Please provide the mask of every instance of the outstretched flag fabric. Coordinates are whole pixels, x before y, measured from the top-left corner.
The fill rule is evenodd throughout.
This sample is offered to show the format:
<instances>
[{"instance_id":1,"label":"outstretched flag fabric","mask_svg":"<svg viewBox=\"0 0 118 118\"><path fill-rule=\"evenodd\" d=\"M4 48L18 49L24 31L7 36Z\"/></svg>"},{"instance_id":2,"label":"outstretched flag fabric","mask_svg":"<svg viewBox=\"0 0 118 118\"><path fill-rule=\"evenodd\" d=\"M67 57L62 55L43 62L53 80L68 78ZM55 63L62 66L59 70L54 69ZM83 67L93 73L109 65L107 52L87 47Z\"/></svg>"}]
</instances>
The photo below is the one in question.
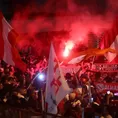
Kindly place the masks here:
<instances>
[{"instance_id":1,"label":"outstretched flag fabric","mask_svg":"<svg viewBox=\"0 0 118 118\"><path fill-rule=\"evenodd\" d=\"M72 59L67 63L69 64L76 64L81 62L85 59L86 55L82 55L77 57L76 57Z\"/></svg>"},{"instance_id":2,"label":"outstretched flag fabric","mask_svg":"<svg viewBox=\"0 0 118 118\"><path fill-rule=\"evenodd\" d=\"M4 60L7 64L14 66L15 66L23 71L27 70L26 69L26 64L22 61L20 56L16 48L15 49L16 42L16 38L17 40L18 35L13 29L3 16L1 12L0 13L0 59Z\"/></svg>"},{"instance_id":3,"label":"outstretched flag fabric","mask_svg":"<svg viewBox=\"0 0 118 118\"><path fill-rule=\"evenodd\" d=\"M117 53L114 53L108 52L105 56L108 61L108 62L113 63L118 63L118 17L114 20L112 27L110 27L112 28L106 31L101 39L100 48L102 49L109 48L114 49Z\"/></svg>"},{"instance_id":4,"label":"outstretched flag fabric","mask_svg":"<svg viewBox=\"0 0 118 118\"><path fill-rule=\"evenodd\" d=\"M116 50L111 48L107 48L103 49L93 48L94 49L89 49L78 53L79 56L75 57L68 62L68 64L76 64L86 60L90 58L91 57L98 56L102 56L103 54L103 56L108 53L117 54L117 51Z\"/></svg>"}]
</instances>

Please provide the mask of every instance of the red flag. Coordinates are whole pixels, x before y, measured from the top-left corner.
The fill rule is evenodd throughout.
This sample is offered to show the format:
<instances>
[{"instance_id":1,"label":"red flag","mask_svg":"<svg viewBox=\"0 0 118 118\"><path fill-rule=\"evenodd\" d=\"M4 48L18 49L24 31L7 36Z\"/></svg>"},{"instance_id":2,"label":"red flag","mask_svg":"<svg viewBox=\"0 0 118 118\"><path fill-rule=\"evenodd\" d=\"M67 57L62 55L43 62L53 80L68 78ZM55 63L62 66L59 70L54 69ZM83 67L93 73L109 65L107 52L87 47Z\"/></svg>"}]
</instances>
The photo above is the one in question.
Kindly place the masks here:
<instances>
[{"instance_id":1,"label":"red flag","mask_svg":"<svg viewBox=\"0 0 118 118\"><path fill-rule=\"evenodd\" d=\"M118 17L117 17L113 24L111 29L106 31L103 36L101 40L100 47L101 49L110 48L116 50L116 52L118 52ZM105 56L107 60L111 63L118 63L118 57L117 53L115 53L108 52Z\"/></svg>"},{"instance_id":2,"label":"red flag","mask_svg":"<svg viewBox=\"0 0 118 118\"><path fill-rule=\"evenodd\" d=\"M15 49L16 40L18 36L18 35L9 24L3 16L1 12L0 13L0 58L6 62L6 63L10 65L15 66L23 71L27 70L26 69L26 64L22 61L18 52L16 48Z\"/></svg>"},{"instance_id":3,"label":"red flag","mask_svg":"<svg viewBox=\"0 0 118 118\"><path fill-rule=\"evenodd\" d=\"M61 69L60 66L59 62L57 60L55 52L52 43L51 45L49 58L48 69L47 73L46 88L46 95L45 100L47 104L48 102L48 107L47 111L50 113L55 114L57 114L57 107L61 101L67 94L71 92L71 90L68 85L65 79Z\"/></svg>"}]
</instances>

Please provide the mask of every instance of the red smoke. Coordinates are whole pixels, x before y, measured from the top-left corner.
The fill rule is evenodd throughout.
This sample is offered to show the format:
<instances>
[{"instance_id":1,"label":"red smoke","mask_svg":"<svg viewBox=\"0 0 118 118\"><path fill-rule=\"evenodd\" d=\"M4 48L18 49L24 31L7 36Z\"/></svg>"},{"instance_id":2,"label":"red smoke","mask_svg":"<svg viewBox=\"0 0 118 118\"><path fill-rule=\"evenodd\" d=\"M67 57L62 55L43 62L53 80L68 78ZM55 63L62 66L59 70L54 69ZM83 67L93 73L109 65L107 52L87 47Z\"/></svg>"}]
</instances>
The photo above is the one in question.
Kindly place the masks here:
<instances>
[{"instance_id":1,"label":"red smoke","mask_svg":"<svg viewBox=\"0 0 118 118\"><path fill-rule=\"evenodd\" d=\"M25 46L31 45L37 52L39 55L43 52L48 54L47 51L49 44L50 40L53 40L55 43L55 47L57 51L61 50L61 52L64 48L64 45L68 40L73 42L77 46L81 43L85 43L83 44L87 45L87 36L89 32L93 32L94 33L98 36L106 29L110 27L113 17L110 17L114 14L107 10L106 9L105 15L97 13L98 12L93 13L89 7L90 6L91 8L92 4L87 5L79 1L75 0L60 0L59 2L55 0L47 0L47 2L39 6L37 4L33 3L28 4L28 6L24 8L18 9L16 11L13 18L12 19L12 25L16 30L22 37L23 40L19 43L20 48L22 48ZM93 8L92 11L96 10L93 4ZM95 2L92 3L95 4Z\"/></svg>"}]
</instances>

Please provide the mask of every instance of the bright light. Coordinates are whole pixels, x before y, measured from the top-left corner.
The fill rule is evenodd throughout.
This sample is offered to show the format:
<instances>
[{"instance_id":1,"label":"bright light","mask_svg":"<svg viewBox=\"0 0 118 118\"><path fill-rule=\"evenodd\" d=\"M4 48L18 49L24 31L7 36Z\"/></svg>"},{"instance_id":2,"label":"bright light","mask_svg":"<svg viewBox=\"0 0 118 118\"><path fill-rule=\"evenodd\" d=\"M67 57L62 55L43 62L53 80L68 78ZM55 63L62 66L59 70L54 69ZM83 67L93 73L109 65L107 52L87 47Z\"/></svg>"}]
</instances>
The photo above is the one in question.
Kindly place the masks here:
<instances>
[{"instance_id":1,"label":"bright light","mask_svg":"<svg viewBox=\"0 0 118 118\"><path fill-rule=\"evenodd\" d=\"M65 49L63 55L65 57L69 56L69 50L67 49Z\"/></svg>"},{"instance_id":2,"label":"bright light","mask_svg":"<svg viewBox=\"0 0 118 118\"><path fill-rule=\"evenodd\" d=\"M38 73L38 78L40 81L44 81L45 79L45 75L41 73L39 75Z\"/></svg>"},{"instance_id":3,"label":"bright light","mask_svg":"<svg viewBox=\"0 0 118 118\"><path fill-rule=\"evenodd\" d=\"M71 41L69 41L65 44L67 49L70 50L74 47L74 43Z\"/></svg>"},{"instance_id":4,"label":"bright light","mask_svg":"<svg viewBox=\"0 0 118 118\"><path fill-rule=\"evenodd\" d=\"M74 43L71 41L69 41L65 43L65 49L63 53L64 58L65 57L68 57L71 49L74 47Z\"/></svg>"}]
</instances>

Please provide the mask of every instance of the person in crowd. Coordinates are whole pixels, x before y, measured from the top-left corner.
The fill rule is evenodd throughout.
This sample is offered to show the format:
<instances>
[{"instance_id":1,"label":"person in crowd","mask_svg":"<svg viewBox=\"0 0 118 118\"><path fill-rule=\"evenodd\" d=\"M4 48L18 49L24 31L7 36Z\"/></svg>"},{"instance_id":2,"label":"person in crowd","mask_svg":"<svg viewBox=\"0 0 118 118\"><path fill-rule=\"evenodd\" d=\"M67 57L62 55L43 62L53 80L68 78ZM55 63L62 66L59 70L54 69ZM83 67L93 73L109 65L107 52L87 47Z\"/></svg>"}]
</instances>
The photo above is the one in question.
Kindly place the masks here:
<instances>
[{"instance_id":1,"label":"person in crowd","mask_svg":"<svg viewBox=\"0 0 118 118\"><path fill-rule=\"evenodd\" d=\"M74 74L73 75L70 73L66 73L65 77L68 84L70 88L74 89L77 88L77 80Z\"/></svg>"},{"instance_id":2,"label":"person in crowd","mask_svg":"<svg viewBox=\"0 0 118 118\"><path fill-rule=\"evenodd\" d=\"M106 105L110 105L112 99L114 95L113 94L111 91L107 91L104 97L104 104Z\"/></svg>"},{"instance_id":3,"label":"person in crowd","mask_svg":"<svg viewBox=\"0 0 118 118\"><path fill-rule=\"evenodd\" d=\"M110 114L110 108L107 104L104 108L104 118L112 118L112 116Z\"/></svg>"},{"instance_id":4,"label":"person in crowd","mask_svg":"<svg viewBox=\"0 0 118 118\"><path fill-rule=\"evenodd\" d=\"M112 78L109 73L104 79L105 82L107 83L111 83L112 82Z\"/></svg>"},{"instance_id":5,"label":"person in crowd","mask_svg":"<svg viewBox=\"0 0 118 118\"><path fill-rule=\"evenodd\" d=\"M90 87L88 80L89 81L87 76L86 75L82 75L81 77L82 87L82 99L83 107L87 107L87 106L89 102L90 96L89 95L90 93L89 88L90 90L89 86Z\"/></svg>"},{"instance_id":6,"label":"person in crowd","mask_svg":"<svg viewBox=\"0 0 118 118\"><path fill-rule=\"evenodd\" d=\"M81 116L81 100L75 91L71 93L66 97L64 107L64 117L68 117L67 118L71 117L76 118L80 118Z\"/></svg>"},{"instance_id":7,"label":"person in crowd","mask_svg":"<svg viewBox=\"0 0 118 118\"><path fill-rule=\"evenodd\" d=\"M36 88L32 87L29 92L29 98L28 103L28 107L36 111L39 109L40 109L41 103L39 99L39 91L37 90L34 89Z\"/></svg>"}]
</instances>

